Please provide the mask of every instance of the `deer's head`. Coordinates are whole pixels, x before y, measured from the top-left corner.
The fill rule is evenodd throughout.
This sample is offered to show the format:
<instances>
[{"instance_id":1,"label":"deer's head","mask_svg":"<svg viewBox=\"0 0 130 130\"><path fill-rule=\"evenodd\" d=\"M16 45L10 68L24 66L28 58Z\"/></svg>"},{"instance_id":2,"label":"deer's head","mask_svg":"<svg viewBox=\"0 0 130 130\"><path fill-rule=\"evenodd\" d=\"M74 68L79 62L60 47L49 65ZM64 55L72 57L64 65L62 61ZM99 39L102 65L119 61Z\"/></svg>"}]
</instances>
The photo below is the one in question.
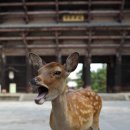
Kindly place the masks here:
<instances>
[{"instance_id":1,"label":"deer's head","mask_svg":"<svg viewBox=\"0 0 130 130\"><path fill-rule=\"evenodd\" d=\"M37 55L33 53L30 53L29 56L34 67L35 68L37 68L38 74L36 77L31 80L31 84L33 88L38 90L38 95L35 100L36 103L38 104L42 104L46 101L51 101L53 100L65 91L66 87L66 79L69 75L71 72L75 70L78 64L79 55L76 51L75 53L72 53L67 59L65 64L63 65L60 64L56 62L52 62L47 64Z\"/></svg>"}]
</instances>

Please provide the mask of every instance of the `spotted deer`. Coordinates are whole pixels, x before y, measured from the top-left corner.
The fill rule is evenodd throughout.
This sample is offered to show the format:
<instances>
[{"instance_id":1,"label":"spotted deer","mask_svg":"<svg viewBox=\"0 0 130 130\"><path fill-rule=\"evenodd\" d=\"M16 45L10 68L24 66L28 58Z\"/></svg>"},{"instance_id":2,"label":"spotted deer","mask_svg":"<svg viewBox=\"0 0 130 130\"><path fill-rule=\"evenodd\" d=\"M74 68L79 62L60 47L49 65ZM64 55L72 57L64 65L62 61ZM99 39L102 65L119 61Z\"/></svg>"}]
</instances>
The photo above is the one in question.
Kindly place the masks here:
<instances>
[{"instance_id":1,"label":"spotted deer","mask_svg":"<svg viewBox=\"0 0 130 130\"><path fill-rule=\"evenodd\" d=\"M33 66L37 68L38 70L38 75L34 78L32 79L30 83L31 83L32 87L38 91L38 95L35 100L36 104L42 104L46 101L51 101L52 105L52 110L50 116L50 125L52 130L99 130L99 117L102 104L101 98L96 93L92 91L87 89L83 89L69 92L67 88L66 81L67 78L71 72L75 70L78 64L79 54L76 52L70 55L67 59L65 64L61 65L60 63L52 62L47 64L37 55L33 53L28 54L30 59L31 59Z\"/></svg>"}]
</instances>

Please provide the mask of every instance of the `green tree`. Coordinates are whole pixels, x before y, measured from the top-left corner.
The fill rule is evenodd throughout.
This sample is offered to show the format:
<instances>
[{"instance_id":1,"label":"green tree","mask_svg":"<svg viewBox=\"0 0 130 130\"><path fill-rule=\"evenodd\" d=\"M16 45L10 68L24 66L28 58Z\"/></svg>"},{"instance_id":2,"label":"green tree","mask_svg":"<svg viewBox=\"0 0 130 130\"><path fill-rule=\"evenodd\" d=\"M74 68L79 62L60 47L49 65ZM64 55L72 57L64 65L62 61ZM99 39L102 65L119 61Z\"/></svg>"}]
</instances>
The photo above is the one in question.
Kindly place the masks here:
<instances>
[{"instance_id":1,"label":"green tree","mask_svg":"<svg viewBox=\"0 0 130 130\"><path fill-rule=\"evenodd\" d=\"M91 85L93 90L97 92L106 92L106 67L107 66L103 65L104 66L96 71L92 71L91 74Z\"/></svg>"},{"instance_id":2,"label":"green tree","mask_svg":"<svg viewBox=\"0 0 130 130\"><path fill-rule=\"evenodd\" d=\"M102 65L104 66L96 71L92 71L91 74L91 86L94 91L99 92L106 92L106 65ZM80 70L77 74L77 79L73 80L77 83L77 88L79 88L83 86L82 74L82 70Z\"/></svg>"}]
</instances>

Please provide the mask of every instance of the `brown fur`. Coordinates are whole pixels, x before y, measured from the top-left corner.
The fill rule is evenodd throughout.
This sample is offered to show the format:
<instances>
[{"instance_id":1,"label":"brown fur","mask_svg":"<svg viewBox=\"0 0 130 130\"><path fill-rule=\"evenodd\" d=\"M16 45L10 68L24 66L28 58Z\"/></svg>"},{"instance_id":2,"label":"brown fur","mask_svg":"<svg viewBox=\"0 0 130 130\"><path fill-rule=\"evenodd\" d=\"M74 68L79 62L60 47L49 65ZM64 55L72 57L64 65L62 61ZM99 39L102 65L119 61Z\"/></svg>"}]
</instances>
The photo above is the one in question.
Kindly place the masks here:
<instances>
[{"instance_id":1,"label":"brown fur","mask_svg":"<svg viewBox=\"0 0 130 130\"><path fill-rule=\"evenodd\" d=\"M92 127L92 130L98 130L99 128L99 116L102 105L101 98L94 92L87 89L83 89L81 90L70 92L65 93L62 95L64 99L65 97L66 99L67 100L62 100L62 102L52 101L54 102L54 107L57 107L57 110L59 113L60 114L64 113L67 117L68 118L67 122L70 127L70 128L63 126L61 118L59 120L58 127L61 129L56 129L58 130L66 130L64 129L71 130L86 130L91 127ZM54 120L55 119L54 116L53 108L51 114L50 119L50 123L52 130L55 130L55 126L56 124ZM58 108L59 105L57 106L55 106L56 104L65 104L67 105L66 108L68 110L64 111L60 111ZM56 119L58 120L58 118L56 115ZM61 97L57 97L60 98L62 98ZM56 100L58 100L57 98Z\"/></svg>"}]
</instances>

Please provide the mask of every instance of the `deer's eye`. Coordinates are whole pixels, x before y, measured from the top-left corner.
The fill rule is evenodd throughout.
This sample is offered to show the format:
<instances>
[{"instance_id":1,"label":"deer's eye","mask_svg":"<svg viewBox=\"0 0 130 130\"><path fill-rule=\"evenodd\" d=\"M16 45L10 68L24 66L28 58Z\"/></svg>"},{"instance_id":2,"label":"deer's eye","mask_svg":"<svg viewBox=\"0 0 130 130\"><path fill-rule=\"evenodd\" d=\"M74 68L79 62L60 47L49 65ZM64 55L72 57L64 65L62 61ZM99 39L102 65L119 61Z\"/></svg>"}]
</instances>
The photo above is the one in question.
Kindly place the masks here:
<instances>
[{"instance_id":1,"label":"deer's eye","mask_svg":"<svg viewBox=\"0 0 130 130\"><path fill-rule=\"evenodd\" d=\"M55 70L54 75L60 75L61 73L61 71L56 71Z\"/></svg>"}]
</instances>

